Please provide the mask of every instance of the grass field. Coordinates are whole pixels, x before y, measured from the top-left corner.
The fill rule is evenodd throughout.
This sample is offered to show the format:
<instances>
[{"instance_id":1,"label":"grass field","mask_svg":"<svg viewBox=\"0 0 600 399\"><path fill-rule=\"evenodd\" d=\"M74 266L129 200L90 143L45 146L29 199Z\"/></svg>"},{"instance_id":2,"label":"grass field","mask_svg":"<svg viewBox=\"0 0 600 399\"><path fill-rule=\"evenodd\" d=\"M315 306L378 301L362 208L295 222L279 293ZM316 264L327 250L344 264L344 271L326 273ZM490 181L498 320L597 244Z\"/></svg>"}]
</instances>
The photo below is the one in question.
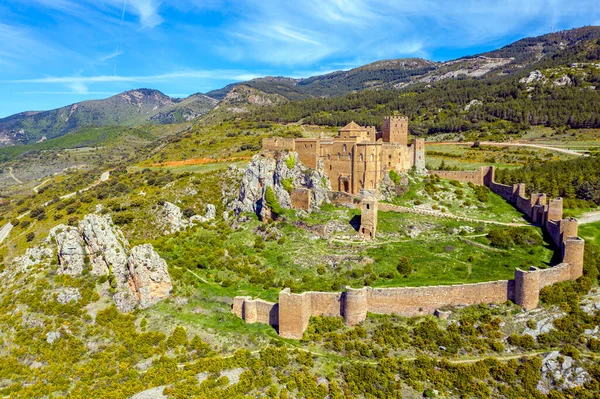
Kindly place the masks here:
<instances>
[{"instance_id":1,"label":"grass field","mask_svg":"<svg viewBox=\"0 0 600 399\"><path fill-rule=\"evenodd\" d=\"M572 158L572 156L550 150L528 147L523 148L519 147L505 147L487 146L483 145L477 148L473 148L467 145L452 145L428 144L426 147L426 154L427 164L431 166L431 169L438 169L443 160L445 165L467 170L491 165L504 168L521 166L528 163L539 163L547 161L562 160Z\"/></svg>"},{"instance_id":2,"label":"grass field","mask_svg":"<svg viewBox=\"0 0 600 399\"><path fill-rule=\"evenodd\" d=\"M600 245L600 222L593 223L585 224L579 226L579 236L587 241L590 241Z\"/></svg>"}]
</instances>

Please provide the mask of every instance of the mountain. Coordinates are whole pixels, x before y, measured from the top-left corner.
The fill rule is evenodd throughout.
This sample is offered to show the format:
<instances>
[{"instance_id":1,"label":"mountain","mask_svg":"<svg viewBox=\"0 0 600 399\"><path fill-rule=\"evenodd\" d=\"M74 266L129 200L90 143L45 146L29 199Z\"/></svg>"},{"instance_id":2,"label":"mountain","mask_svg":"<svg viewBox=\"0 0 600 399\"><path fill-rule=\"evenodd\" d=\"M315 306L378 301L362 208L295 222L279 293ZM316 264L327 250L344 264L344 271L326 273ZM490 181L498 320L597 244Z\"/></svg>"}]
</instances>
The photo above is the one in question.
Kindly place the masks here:
<instances>
[{"instance_id":1,"label":"mountain","mask_svg":"<svg viewBox=\"0 0 600 399\"><path fill-rule=\"evenodd\" d=\"M28 144L61 136L85 126L104 126L109 125L132 126L144 123L175 123L192 119L204 114L214 107L216 101L200 94L193 95L185 99L177 99L169 97L157 90L147 89L137 89L118 94L107 99L86 101L48 111L34 112L25 112L0 119L0 145Z\"/></svg>"},{"instance_id":2,"label":"mountain","mask_svg":"<svg viewBox=\"0 0 600 399\"><path fill-rule=\"evenodd\" d=\"M269 94L278 94L290 100L297 100L315 97L326 97L343 95L351 92L380 87L390 87L394 84L408 81L414 76L419 76L436 68L438 63L418 58L410 58L406 59L386 60L379 61L346 71L339 71L307 78L298 79L283 77L272 77L258 78L245 82L231 84L221 89L208 92L205 95L222 101L232 89L240 85L254 88Z\"/></svg>"},{"instance_id":3,"label":"mountain","mask_svg":"<svg viewBox=\"0 0 600 399\"><path fill-rule=\"evenodd\" d=\"M251 87L269 94L277 94L291 100L339 96L367 89L399 89L422 83L428 83L448 79L477 78L503 76L529 70L533 65L543 60L550 60L569 49L576 49L583 44L600 38L600 27L589 26L520 40L496 50L480 54L440 63L417 58L411 58L379 61L346 71L342 71L301 79L278 77L257 78L249 81L231 84L221 89L210 91L205 95L222 101L232 89L240 85Z\"/></svg>"}]
</instances>

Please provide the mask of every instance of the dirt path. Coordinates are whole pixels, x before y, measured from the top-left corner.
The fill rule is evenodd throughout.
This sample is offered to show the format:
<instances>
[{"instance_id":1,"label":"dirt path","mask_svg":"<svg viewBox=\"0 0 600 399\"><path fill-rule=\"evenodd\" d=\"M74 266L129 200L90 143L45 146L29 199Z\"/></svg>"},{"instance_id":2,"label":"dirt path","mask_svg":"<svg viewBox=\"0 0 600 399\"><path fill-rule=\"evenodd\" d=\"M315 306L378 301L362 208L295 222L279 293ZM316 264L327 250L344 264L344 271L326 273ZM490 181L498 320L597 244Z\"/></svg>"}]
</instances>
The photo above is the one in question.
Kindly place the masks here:
<instances>
[{"instance_id":1,"label":"dirt path","mask_svg":"<svg viewBox=\"0 0 600 399\"><path fill-rule=\"evenodd\" d=\"M16 177L13 173L13 169L14 168L10 167L7 169L9 170L9 174L13 180L20 184L23 184L23 182Z\"/></svg>"},{"instance_id":2,"label":"dirt path","mask_svg":"<svg viewBox=\"0 0 600 399\"><path fill-rule=\"evenodd\" d=\"M563 148L546 145L535 144L522 142L509 142L507 143L497 142L481 141L480 145L492 146L509 147L511 146L516 147L527 147L543 149L559 152L570 155L575 156L588 156L586 154ZM425 145L465 145L472 146L475 142L425 142Z\"/></svg>"},{"instance_id":3,"label":"dirt path","mask_svg":"<svg viewBox=\"0 0 600 399\"><path fill-rule=\"evenodd\" d=\"M48 180L45 180L41 183L33 188L32 190L37 194L40 188L50 181L52 180L50 179L46 179Z\"/></svg>"},{"instance_id":4,"label":"dirt path","mask_svg":"<svg viewBox=\"0 0 600 399\"><path fill-rule=\"evenodd\" d=\"M591 211L593 212L588 212L583 214L579 219L578 217L578 223L581 224L585 224L597 222L600 222L600 211Z\"/></svg>"}]
</instances>

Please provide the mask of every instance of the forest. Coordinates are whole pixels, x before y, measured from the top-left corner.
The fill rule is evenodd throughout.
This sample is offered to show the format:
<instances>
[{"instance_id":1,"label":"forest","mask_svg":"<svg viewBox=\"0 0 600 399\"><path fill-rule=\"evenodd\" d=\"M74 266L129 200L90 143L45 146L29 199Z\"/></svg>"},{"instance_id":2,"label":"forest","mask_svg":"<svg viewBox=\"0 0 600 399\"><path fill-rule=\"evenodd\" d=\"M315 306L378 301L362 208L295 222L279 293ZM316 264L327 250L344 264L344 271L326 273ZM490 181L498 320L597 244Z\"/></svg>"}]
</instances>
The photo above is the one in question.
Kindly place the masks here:
<instances>
[{"instance_id":1,"label":"forest","mask_svg":"<svg viewBox=\"0 0 600 399\"><path fill-rule=\"evenodd\" d=\"M496 181L505 184L525 183L528 194L532 193L543 192L552 197L562 197L565 202L565 207L590 206L600 205L600 157L595 156L563 161L548 162L541 164L529 164L517 169L501 169L496 171Z\"/></svg>"}]
</instances>

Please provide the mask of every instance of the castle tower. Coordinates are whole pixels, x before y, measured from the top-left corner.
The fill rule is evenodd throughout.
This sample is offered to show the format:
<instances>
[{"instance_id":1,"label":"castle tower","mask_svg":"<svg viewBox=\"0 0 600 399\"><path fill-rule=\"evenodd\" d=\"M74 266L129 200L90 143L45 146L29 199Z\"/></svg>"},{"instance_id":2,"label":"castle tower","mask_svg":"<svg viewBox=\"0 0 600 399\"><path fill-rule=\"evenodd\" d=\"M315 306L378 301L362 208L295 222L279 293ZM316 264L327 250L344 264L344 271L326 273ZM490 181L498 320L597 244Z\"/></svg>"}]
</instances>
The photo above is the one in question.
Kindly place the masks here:
<instances>
[{"instance_id":1,"label":"castle tower","mask_svg":"<svg viewBox=\"0 0 600 399\"><path fill-rule=\"evenodd\" d=\"M378 204L377 199L373 197L362 199L361 204L361 223L359 231L362 236L366 239L370 240L374 238L376 233L377 221Z\"/></svg>"},{"instance_id":2,"label":"castle tower","mask_svg":"<svg viewBox=\"0 0 600 399\"><path fill-rule=\"evenodd\" d=\"M559 197L552 199L548 202L548 211L546 219L546 222L553 220L554 221L560 221L563 216L563 202L562 198Z\"/></svg>"},{"instance_id":3,"label":"castle tower","mask_svg":"<svg viewBox=\"0 0 600 399\"><path fill-rule=\"evenodd\" d=\"M569 264L570 270L570 279L575 280L583 275L584 247L585 243L584 240L578 237L567 237L564 243L563 252L563 262Z\"/></svg>"},{"instance_id":4,"label":"castle tower","mask_svg":"<svg viewBox=\"0 0 600 399\"><path fill-rule=\"evenodd\" d=\"M391 143L400 144L406 146L408 145L408 121L407 117L397 116L388 116L384 117L382 127L382 138L383 142L387 142Z\"/></svg>"},{"instance_id":5,"label":"castle tower","mask_svg":"<svg viewBox=\"0 0 600 399\"><path fill-rule=\"evenodd\" d=\"M417 172L425 172L425 156L424 139L421 138L417 139L413 139L412 143L414 154L414 162L413 164Z\"/></svg>"}]
</instances>

